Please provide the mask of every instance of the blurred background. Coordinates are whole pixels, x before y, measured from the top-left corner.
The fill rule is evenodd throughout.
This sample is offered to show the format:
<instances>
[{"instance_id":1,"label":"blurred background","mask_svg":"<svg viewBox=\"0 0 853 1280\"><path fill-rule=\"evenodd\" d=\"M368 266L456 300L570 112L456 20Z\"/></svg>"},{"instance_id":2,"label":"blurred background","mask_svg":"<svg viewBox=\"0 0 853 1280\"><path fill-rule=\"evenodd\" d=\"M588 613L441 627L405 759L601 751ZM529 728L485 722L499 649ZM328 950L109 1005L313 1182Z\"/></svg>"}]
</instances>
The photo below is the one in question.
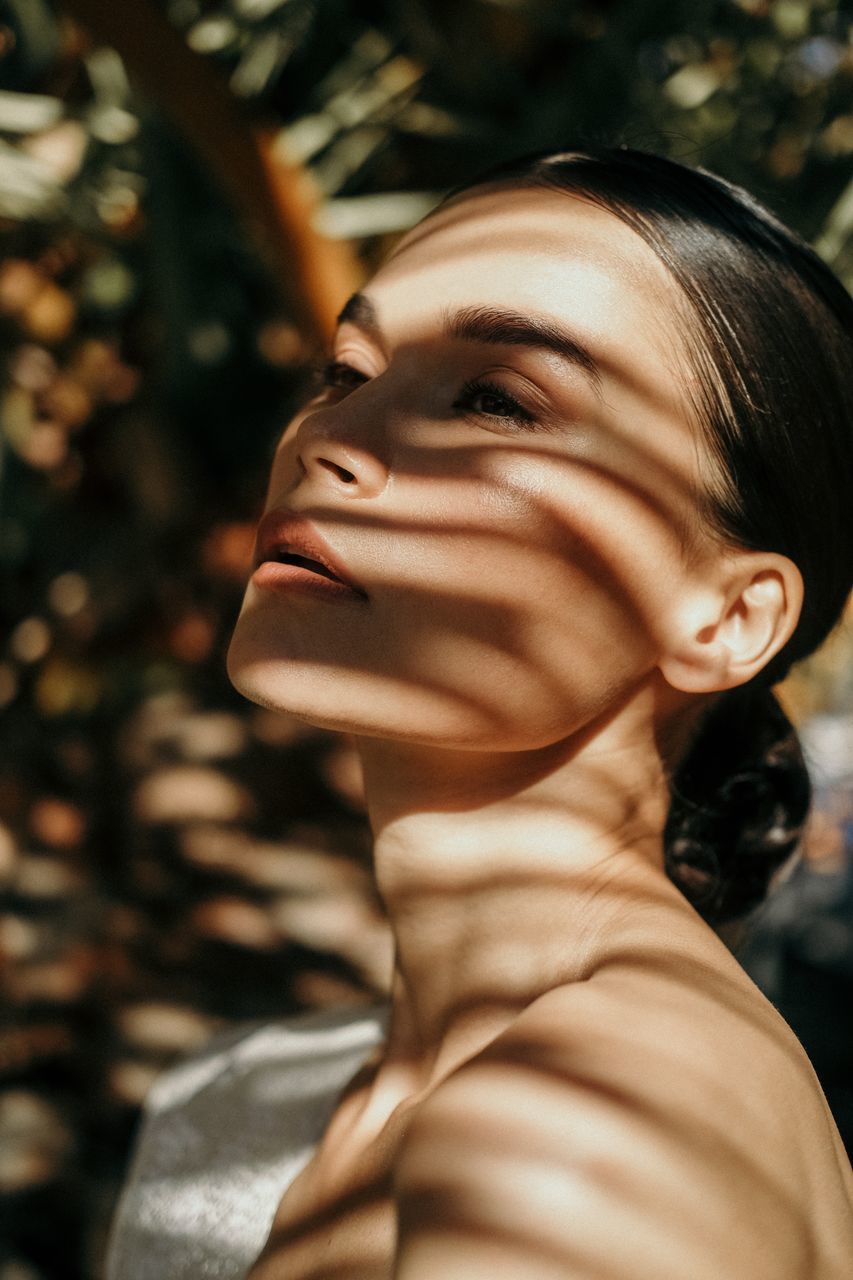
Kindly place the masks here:
<instances>
[{"instance_id":1,"label":"blurred background","mask_svg":"<svg viewBox=\"0 0 853 1280\"><path fill-rule=\"evenodd\" d=\"M389 966L388 940L372 889L357 766L349 744L241 702L224 678L223 651L239 604L271 449L342 301L398 237L449 187L510 154L587 139L651 147L742 182L812 240L850 286L853 282L853 3L849 0L138 0L0 0L0 708L0 1280L90 1280L101 1275L105 1235L142 1099L156 1073L230 1022L377 998ZM853 637L847 620L820 656L790 678L781 693L802 729L818 793L802 859L733 947L806 1044L850 1149L853 1145L853 871Z\"/></svg>"}]
</instances>

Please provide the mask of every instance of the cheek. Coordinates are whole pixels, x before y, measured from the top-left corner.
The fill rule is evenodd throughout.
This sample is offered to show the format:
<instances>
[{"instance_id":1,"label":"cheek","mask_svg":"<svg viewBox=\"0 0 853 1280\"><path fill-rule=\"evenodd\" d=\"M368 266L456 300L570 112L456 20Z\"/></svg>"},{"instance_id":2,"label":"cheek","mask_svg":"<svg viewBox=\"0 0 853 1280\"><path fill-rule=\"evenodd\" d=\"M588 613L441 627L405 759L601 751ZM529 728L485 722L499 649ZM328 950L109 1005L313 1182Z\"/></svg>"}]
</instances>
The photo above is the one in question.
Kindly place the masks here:
<instances>
[{"instance_id":1,"label":"cheek","mask_svg":"<svg viewBox=\"0 0 853 1280\"><path fill-rule=\"evenodd\" d=\"M376 592L375 605L387 667L450 695L470 707L470 716L517 745L533 746L565 735L612 703L655 666L657 612L660 606L656 567L672 583L677 542L662 529L642 529L641 512L626 511L611 487L564 483L562 498L553 498L554 485L522 484L518 469L511 484L473 484L465 501L434 502L433 527L411 545L395 576Z\"/></svg>"},{"instance_id":2,"label":"cheek","mask_svg":"<svg viewBox=\"0 0 853 1280\"><path fill-rule=\"evenodd\" d=\"M380 736L487 750L531 749L561 739L613 705L655 666L660 616L679 581L678 539L655 507L593 468L497 452L470 466L464 479L458 453L451 474L426 478L410 472L392 494L393 510L365 509L363 530L348 524L346 534L368 574L369 606L352 610L287 601L269 602L250 594L232 646L231 677L246 696L302 716L316 725ZM276 460L272 485L292 462L284 445Z\"/></svg>"}]
</instances>

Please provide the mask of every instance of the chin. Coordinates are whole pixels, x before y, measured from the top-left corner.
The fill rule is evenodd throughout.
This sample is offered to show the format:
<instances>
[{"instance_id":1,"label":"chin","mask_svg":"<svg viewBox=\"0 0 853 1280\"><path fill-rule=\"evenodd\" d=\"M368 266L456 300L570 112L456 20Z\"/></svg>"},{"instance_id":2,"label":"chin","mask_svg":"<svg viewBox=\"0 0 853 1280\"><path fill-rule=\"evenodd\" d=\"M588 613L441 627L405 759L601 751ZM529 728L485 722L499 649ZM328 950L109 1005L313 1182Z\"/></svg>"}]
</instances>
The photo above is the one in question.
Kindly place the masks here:
<instances>
[{"instance_id":1,"label":"chin","mask_svg":"<svg viewBox=\"0 0 853 1280\"><path fill-rule=\"evenodd\" d=\"M232 647L228 661L228 674L236 690L249 700L268 709L292 716L318 729L345 733L351 736L459 751L502 753L532 751L546 747L566 736L564 725L544 728L541 722L533 726L491 716L452 694L381 676L349 676L317 666L306 669L305 663L288 663L278 659L241 660Z\"/></svg>"},{"instance_id":2,"label":"chin","mask_svg":"<svg viewBox=\"0 0 853 1280\"><path fill-rule=\"evenodd\" d=\"M339 641L324 654L313 640L247 615L238 620L228 651L226 668L233 686L247 699L268 709L290 715L317 728L357 736L455 750L497 753L535 751L563 740L583 726L587 700L578 705L570 690L566 699L554 699L553 681L531 679L533 664L507 669L496 663L472 667L468 653L461 662L446 654L444 662L392 663L392 654L372 651L368 658L342 660Z\"/></svg>"},{"instance_id":3,"label":"chin","mask_svg":"<svg viewBox=\"0 0 853 1280\"><path fill-rule=\"evenodd\" d=\"M355 732L352 718L346 715L340 701L328 687L330 681L315 671L312 675L303 671L283 668L281 660L259 660L244 662L231 656L233 650L229 650L227 672L233 687L246 699L269 710L295 717L319 729L343 732Z\"/></svg>"}]
</instances>

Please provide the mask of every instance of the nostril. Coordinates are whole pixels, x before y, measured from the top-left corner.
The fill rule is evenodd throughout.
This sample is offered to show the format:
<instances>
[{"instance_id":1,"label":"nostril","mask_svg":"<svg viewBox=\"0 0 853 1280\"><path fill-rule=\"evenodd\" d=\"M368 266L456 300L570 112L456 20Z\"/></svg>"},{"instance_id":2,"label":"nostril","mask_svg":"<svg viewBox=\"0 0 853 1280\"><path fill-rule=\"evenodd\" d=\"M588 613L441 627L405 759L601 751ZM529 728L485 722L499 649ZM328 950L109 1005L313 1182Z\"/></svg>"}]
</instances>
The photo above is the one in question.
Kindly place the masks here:
<instances>
[{"instance_id":1,"label":"nostril","mask_svg":"<svg viewBox=\"0 0 853 1280\"><path fill-rule=\"evenodd\" d=\"M341 480L346 483L350 483L354 482L356 478L354 473L325 458L318 459L320 464L330 470Z\"/></svg>"}]
</instances>

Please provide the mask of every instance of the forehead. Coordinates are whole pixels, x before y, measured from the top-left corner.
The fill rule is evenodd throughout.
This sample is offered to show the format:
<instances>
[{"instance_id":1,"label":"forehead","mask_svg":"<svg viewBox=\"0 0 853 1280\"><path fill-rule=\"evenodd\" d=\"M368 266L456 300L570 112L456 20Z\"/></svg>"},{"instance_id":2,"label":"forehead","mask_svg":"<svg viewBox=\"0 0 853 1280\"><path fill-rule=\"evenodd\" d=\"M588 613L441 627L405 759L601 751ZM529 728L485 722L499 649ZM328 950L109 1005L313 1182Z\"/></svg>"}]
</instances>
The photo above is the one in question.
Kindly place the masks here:
<instances>
[{"instance_id":1,"label":"forehead","mask_svg":"<svg viewBox=\"0 0 853 1280\"><path fill-rule=\"evenodd\" d=\"M369 292L390 323L427 321L434 307L443 311L474 302L549 315L572 326L593 347L603 366L622 373L641 374L643 359L671 365L674 351L681 353L685 307L679 289L658 257L640 236L611 213L580 198L551 190L495 187L476 190L448 203L409 233L371 283Z\"/></svg>"}]
</instances>

